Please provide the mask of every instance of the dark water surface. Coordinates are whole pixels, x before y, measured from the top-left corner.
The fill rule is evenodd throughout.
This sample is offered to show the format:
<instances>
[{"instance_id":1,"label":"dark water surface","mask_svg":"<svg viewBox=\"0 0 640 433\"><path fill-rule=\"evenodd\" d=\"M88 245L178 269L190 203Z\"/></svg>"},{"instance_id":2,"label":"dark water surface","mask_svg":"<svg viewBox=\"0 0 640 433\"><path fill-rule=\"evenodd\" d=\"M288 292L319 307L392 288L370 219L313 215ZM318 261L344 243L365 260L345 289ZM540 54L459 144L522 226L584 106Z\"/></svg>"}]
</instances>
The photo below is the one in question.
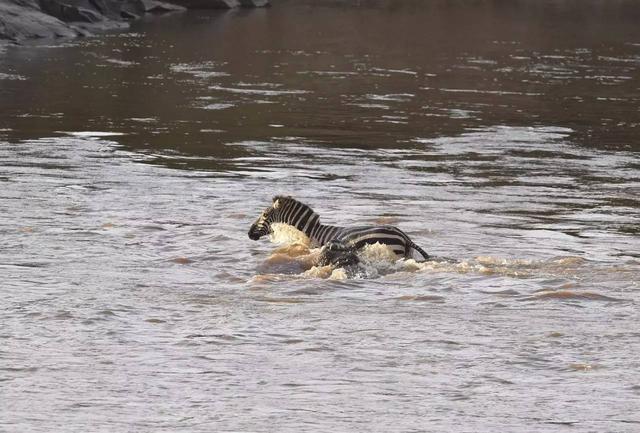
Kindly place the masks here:
<instances>
[{"instance_id":1,"label":"dark water surface","mask_svg":"<svg viewBox=\"0 0 640 433\"><path fill-rule=\"evenodd\" d=\"M462 2L379 1L356 7L290 1L263 10L177 14L136 24L129 33L0 49L0 432L216 431L279 432L323 431L544 432L636 432L640 430L640 197L640 7L637 2L564 1ZM366 272L354 278L313 270L287 248L273 255L274 244L249 241L246 230L274 194L292 194L316 208L325 221L338 224L389 223L398 225L432 255L452 258L420 264L372 258Z\"/></svg>"}]
</instances>

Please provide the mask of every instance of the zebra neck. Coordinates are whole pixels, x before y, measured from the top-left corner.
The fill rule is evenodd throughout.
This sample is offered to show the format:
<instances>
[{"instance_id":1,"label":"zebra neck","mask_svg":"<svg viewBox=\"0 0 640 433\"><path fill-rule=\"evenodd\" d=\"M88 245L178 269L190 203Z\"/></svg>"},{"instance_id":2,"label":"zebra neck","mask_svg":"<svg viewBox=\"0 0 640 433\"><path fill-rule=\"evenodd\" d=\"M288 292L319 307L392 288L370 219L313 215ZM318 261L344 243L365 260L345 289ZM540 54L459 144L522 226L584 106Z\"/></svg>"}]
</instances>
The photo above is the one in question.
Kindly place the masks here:
<instances>
[{"instance_id":1,"label":"zebra neck","mask_svg":"<svg viewBox=\"0 0 640 433\"><path fill-rule=\"evenodd\" d=\"M318 215L309 206L288 197L281 198L282 201L280 211L274 222L284 223L296 228L310 238L312 242L321 246L334 238L343 227L321 224Z\"/></svg>"},{"instance_id":2,"label":"zebra neck","mask_svg":"<svg viewBox=\"0 0 640 433\"><path fill-rule=\"evenodd\" d=\"M302 203L296 201L292 201L282 211L282 212L276 221L292 226L301 231L306 235L311 238L311 232L319 223L319 216L308 206Z\"/></svg>"}]
</instances>

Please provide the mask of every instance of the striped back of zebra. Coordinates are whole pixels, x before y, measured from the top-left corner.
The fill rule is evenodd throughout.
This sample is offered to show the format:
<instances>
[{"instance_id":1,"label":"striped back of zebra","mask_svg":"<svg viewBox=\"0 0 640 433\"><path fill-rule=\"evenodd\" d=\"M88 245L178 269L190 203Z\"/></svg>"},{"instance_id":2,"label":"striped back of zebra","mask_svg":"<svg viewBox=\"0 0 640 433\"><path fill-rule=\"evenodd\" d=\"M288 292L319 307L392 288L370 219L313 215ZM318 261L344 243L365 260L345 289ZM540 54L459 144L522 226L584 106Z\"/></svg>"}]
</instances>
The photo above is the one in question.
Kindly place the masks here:
<instances>
[{"instance_id":1,"label":"striped back of zebra","mask_svg":"<svg viewBox=\"0 0 640 433\"><path fill-rule=\"evenodd\" d=\"M275 223L283 223L295 227L309 237L314 244L322 246L331 241L336 241L348 246L359 249L368 244L380 243L389 246L398 255L404 257L410 257L412 248L418 251L425 259L429 258L428 254L415 244L404 232L393 226L382 226L342 227L322 224L318 215L307 205L289 196L275 196L273 200L271 206L263 212L251 227L248 234L250 239L257 240L271 232L271 225Z\"/></svg>"}]
</instances>

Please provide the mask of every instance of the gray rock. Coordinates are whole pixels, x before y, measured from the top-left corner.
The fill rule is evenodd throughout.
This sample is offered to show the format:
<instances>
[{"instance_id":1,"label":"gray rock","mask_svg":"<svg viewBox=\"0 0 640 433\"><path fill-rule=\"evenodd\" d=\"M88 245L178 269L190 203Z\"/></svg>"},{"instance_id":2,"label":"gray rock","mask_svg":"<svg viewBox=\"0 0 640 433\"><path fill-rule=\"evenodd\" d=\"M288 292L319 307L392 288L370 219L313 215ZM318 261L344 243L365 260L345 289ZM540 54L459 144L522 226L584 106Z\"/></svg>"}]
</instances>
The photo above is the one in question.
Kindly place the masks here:
<instances>
[{"instance_id":1,"label":"gray rock","mask_svg":"<svg viewBox=\"0 0 640 433\"><path fill-rule=\"evenodd\" d=\"M188 9L228 9L240 7L249 7L253 8L258 7L264 7L269 5L269 0L167 0L171 3L177 4Z\"/></svg>"},{"instance_id":2,"label":"gray rock","mask_svg":"<svg viewBox=\"0 0 640 433\"><path fill-rule=\"evenodd\" d=\"M116 11L119 12L121 17L125 19L137 19L141 17L145 14L146 10L146 6L142 0L127 0L123 1L106 0L102 1L109 1L110 4L115 4Z\"/></svg>"},{"instance_id":3,"label":"gray rock","mask_svg":"<svg viewBox=\"0 0 640 433\"><path fill-rule=\"evenodd\" d=\"M240 3L242 7L256 8L262 7L266 7L270 5L270 1L268 0L240 0Z\"/></svg>"},{"instance_id":4,"label":"gray rock","mask_svg":"<svg viewBox=\"0 0 640 433\"><path fill-rule=\"evenodd\" d=\"M239 7L263 7L269 5L269 0L169 0L165 2L154 0L0 0L0 39L19 41L26 39L39 38L73 37L87 35L93 32L126 27L128 20L140 18L146 13L162 13L188 9L227 9Z\"/></svg>"},{"instance_id":5,"label":"gray rock","mask_svg":"<svg viewBox=\"0 0 640 433\"><path fill-rule=\"evenodd\" d=\"M22 1L11 2L4 0L0 0L0 39L6 39L16 41L27 39L42 38L71 37L79 36L80 32L56 18L45 13L38 9L34 2Z\"/></svg>"},{"instance_id":6,"label":"gray rock","mask_svg":"<svg viewBox=\"0 0 640 433\"><path fill-rule=\"evenodd\" d=\"M170 0L170 2L184 7L188 9L228 9L235 8L240 6L240 0Z\"/></svg>"},{"instance_id":7,"label":"gray rock","mask_svg":"<svg viewBox=\"0 0 640 433\"><path fill-rule=\"evenodd\" d=\"M94 12L93 10L82 7L76 6L66 3L62 3L56 0L40 0L39 3L42 11L65 22L84 22L93 23L101 21L106 18L98 12Z\"/></svg>"},{"instance_id":8,"label":"gray rock","mask_svg":"<svg viewBox=\"0 0 640 433\"><path fill-rule=\"evenodd\" d=\"M146 13L160 13L176 11L182 11L187 8L174 4L162 2L154 0L141 0L144 5Z\"/></svg>"},{"instance_id":9,"label":"gray rock","mask_svg":"<svg viewBox=\"0 0 640 433\"><path fill-rule=\"evenodd\" d=\"M140 0L37 0L42 11L67 23L69 27L86 34L109 30L127 28L128 26L124 19L136 19L145 13L144 6Z\"/></svg>"}]
</instances>

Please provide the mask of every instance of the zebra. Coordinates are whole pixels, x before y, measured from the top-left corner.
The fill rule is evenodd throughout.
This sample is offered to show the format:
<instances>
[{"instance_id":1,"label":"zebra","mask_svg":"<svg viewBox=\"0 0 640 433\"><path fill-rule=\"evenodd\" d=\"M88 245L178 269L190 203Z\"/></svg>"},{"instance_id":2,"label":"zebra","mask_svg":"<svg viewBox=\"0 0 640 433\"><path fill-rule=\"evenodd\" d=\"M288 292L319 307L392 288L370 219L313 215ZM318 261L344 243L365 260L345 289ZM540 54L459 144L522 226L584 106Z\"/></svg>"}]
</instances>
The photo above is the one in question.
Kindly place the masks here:
<instances>
[{"instance_id":1,"label":"zebra","mask_svg":"<svg viewBox=\"0 0 640 433\"><path fill-rule=\"evenodd\" d=\"M416 250L428 261L429 255L417 245L402 231L396 227L388 225L372 226L344 227L322 224L319 215L307 205L289 196L278 196L273 198L271 206L266 209L251 226L248 233L250 239L257 240L271 232L271 224L276 223L283 223L294 227L304 233L315 245L324 246L329 243L331 248L343 250L352 249L359 250L368 244L380 243L386 245L392 249L397 256L410 259L412 250Z\"/></svg>"}]
</instances>

